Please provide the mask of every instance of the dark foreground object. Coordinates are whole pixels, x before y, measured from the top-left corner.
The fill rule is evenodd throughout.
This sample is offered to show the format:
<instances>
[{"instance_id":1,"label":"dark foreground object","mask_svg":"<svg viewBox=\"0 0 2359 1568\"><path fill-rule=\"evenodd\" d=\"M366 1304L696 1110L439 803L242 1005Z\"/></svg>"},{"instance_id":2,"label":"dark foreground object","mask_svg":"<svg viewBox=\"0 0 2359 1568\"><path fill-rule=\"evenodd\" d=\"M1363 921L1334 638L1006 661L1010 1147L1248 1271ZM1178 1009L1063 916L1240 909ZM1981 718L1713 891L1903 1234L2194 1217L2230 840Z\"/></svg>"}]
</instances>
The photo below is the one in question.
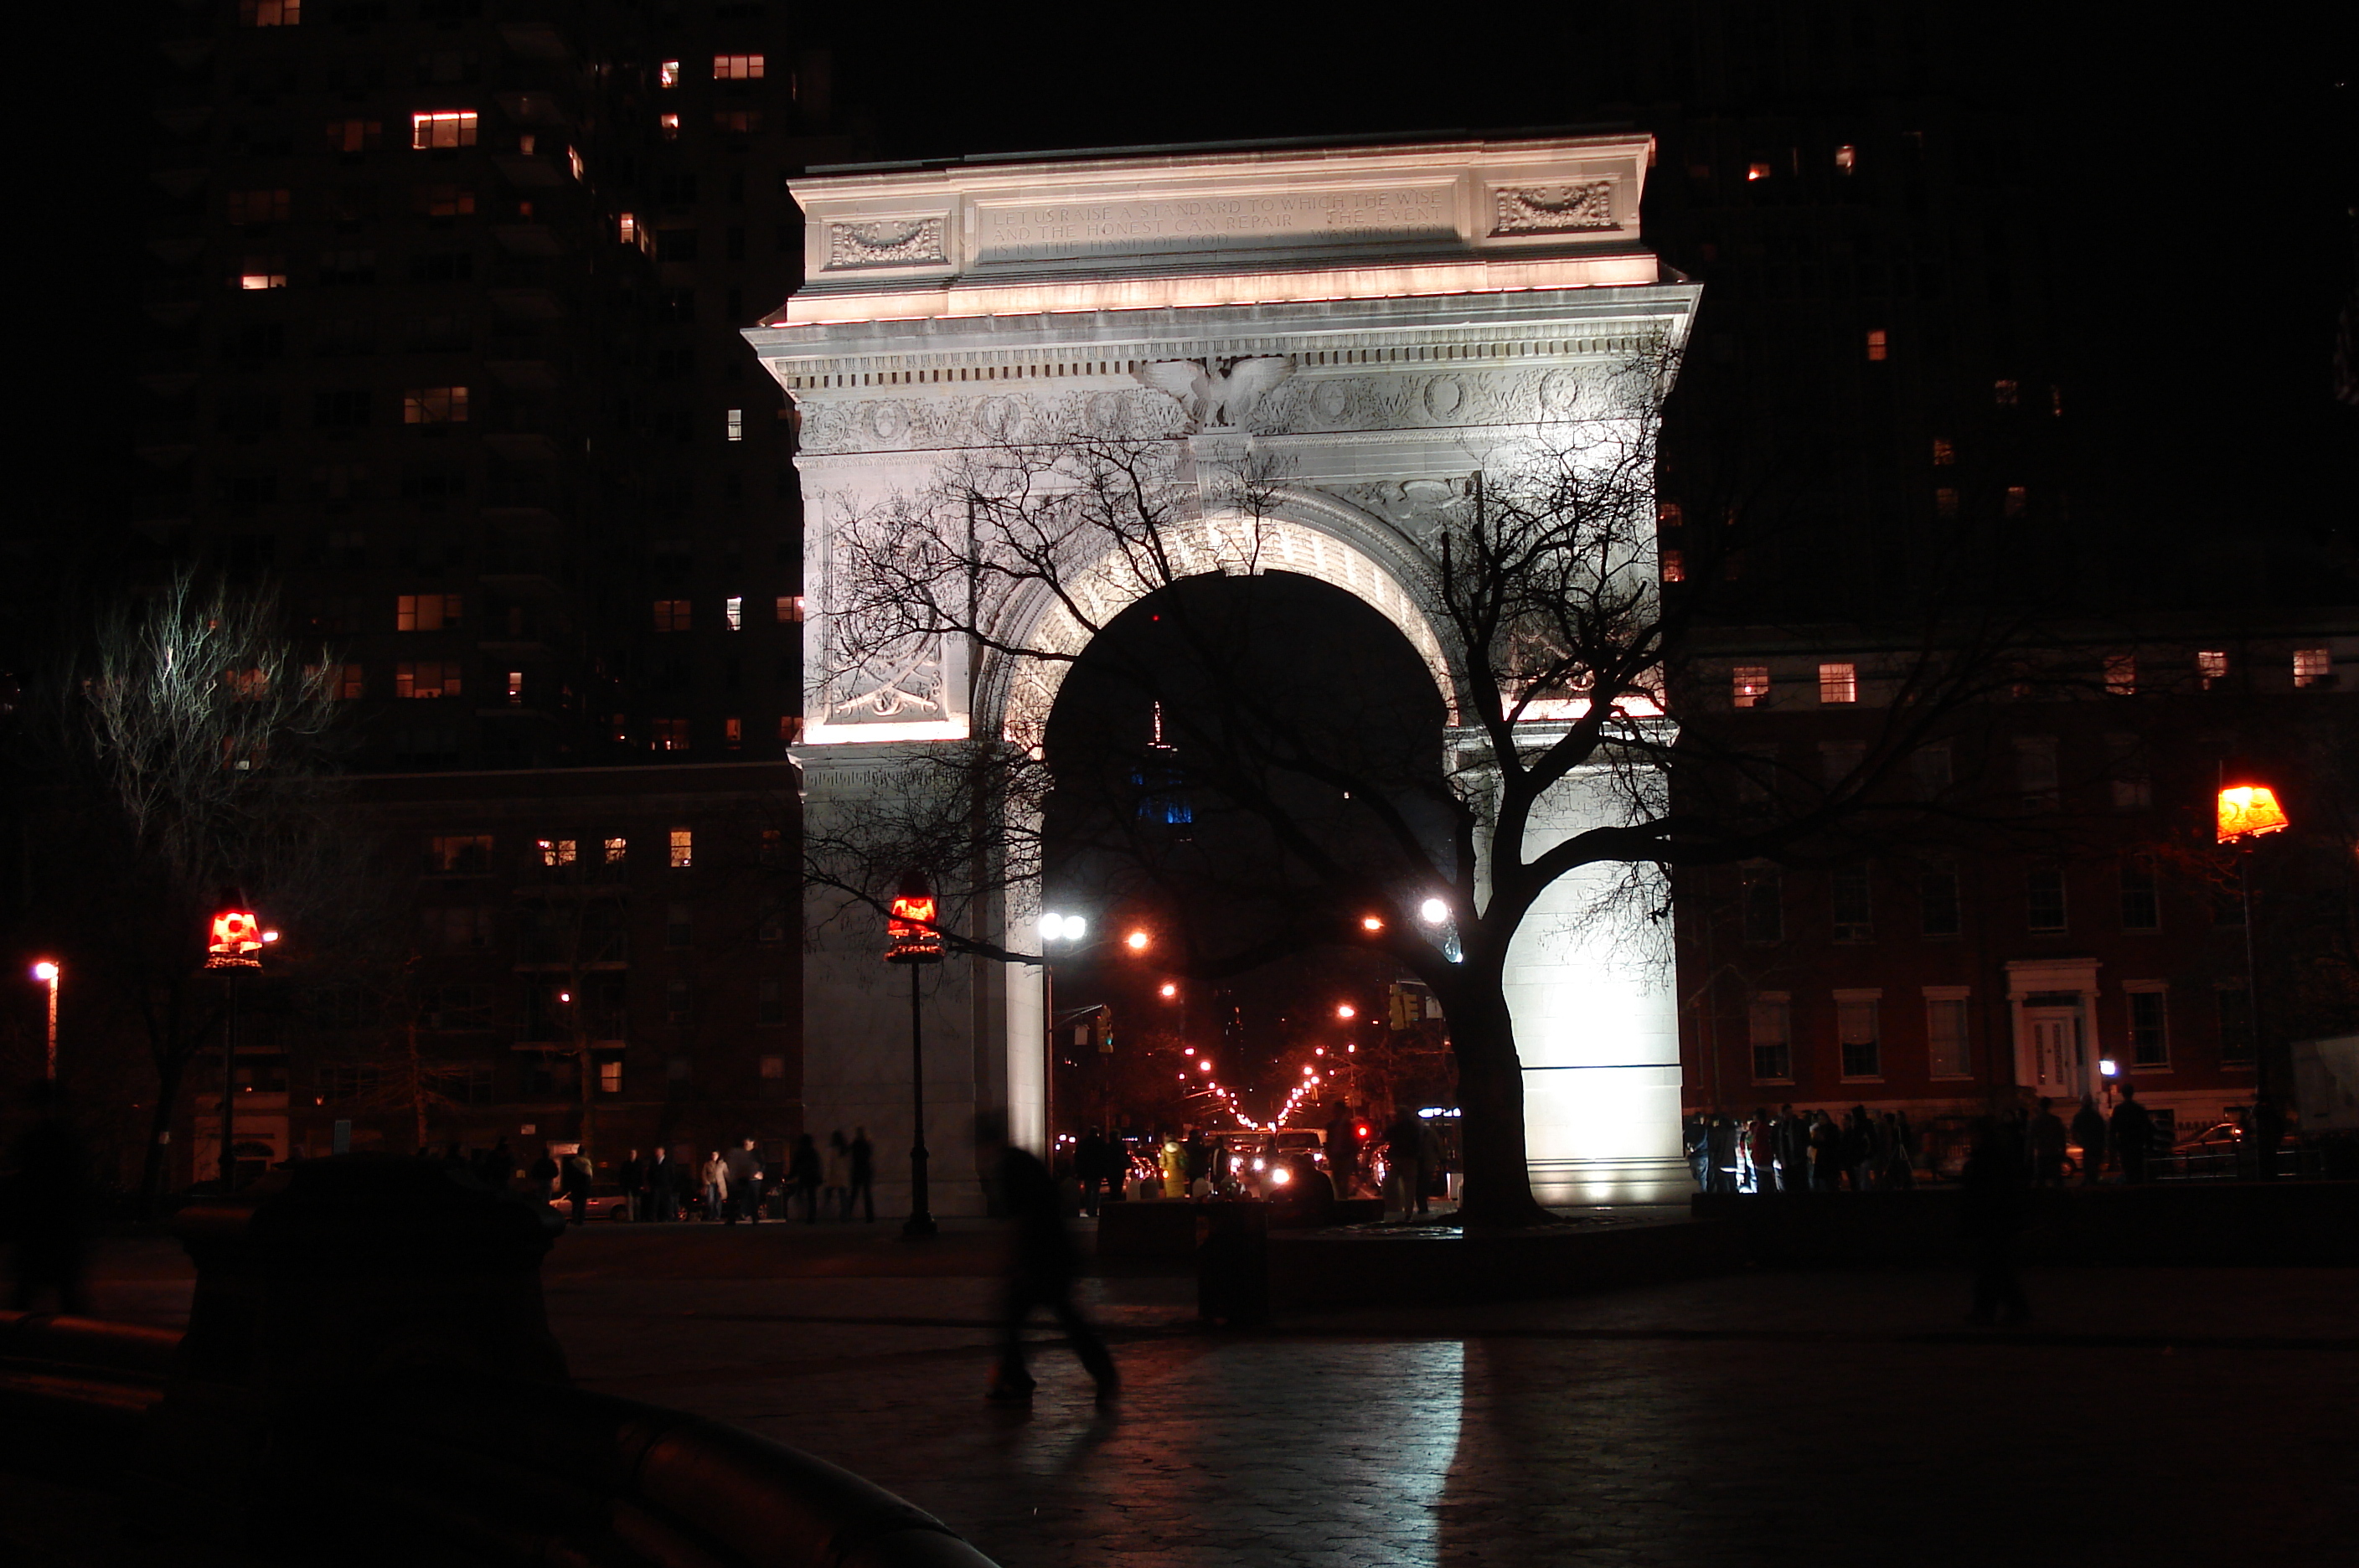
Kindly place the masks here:
<instances>
[{"instance_id":1,"label":"dark foreground object","mask_svg":"<svg viewBox=\"0 0 2359 1568\"><path fill-rule=\"evenodd\" d=\"M988 1561L930 1516L850 1473L723 1423L571 1388L541 1306L538 1268L555 1232L547 1214L425 1162L347 1156L274 1176L242 1201L189 1212L181 1229L200 1272L188 1335L76 1319L0 1313L0 1469L69 1487L115 1493L130 1530L160 1547L197 1541L255 1561L480 1564L593 1563L619 1568L721 1568L731 1564L862 1568L989 1568Z\"/></svg>"}]
</instances>

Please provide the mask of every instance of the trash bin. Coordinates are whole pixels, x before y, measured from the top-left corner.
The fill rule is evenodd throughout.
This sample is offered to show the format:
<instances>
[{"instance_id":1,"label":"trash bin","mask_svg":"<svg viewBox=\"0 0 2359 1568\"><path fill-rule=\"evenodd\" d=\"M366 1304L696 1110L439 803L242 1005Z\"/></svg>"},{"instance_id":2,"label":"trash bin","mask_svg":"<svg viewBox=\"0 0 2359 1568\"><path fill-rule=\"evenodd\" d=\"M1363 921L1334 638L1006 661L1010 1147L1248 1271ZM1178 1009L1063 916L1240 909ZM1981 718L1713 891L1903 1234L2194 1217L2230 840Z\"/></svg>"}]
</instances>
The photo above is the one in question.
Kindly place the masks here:
<instances>
[{"instance_id":1,"label":"trash bin","mask_svg":"<svg viewBox=\"0 0 2359 1568\"><path fill-rule=\"evenodd\" d=\"M1266 1205L1259 1201L1223 1199L1198 1206L1196 1227L1200 1319L1211 1324L1230 1327L1252 1326L1267 1321L1269 1313Z\"/></svg>"}]
</instances>

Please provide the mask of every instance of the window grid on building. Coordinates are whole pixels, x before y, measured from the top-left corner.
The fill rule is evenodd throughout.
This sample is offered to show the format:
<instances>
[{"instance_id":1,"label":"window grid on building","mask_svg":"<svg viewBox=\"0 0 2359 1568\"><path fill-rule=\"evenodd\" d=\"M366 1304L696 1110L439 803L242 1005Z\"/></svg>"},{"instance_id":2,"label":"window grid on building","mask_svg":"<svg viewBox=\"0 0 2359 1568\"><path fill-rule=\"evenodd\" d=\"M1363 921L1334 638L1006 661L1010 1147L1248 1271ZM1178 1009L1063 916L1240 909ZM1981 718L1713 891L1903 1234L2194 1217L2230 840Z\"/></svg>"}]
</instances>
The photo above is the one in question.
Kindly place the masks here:
<instances>
[{"instance_id":1,"label":"window grid on building","mask_svg":"<svg viewBox=\"0 0 2359 1568\"><path fill-rule=\"evenodd\" d=\"M1820 702L1823 704L1844 704L1857 702L1857 675L1855 664L1849 662L1821 662L1818 668Z\"/></svg>"},{"instance_id":2,"label":"window grid on building","mask_svg":"<svg viewBox=\"0 0 2359 1568\"><path fill-rule=\"evenodd\" d=\"M1927 1003L1929 1069L1932 1076L1940 1078L1971 1077L1968 1011L1969 1002L1965 996L1929 994Z\"/></svg>"},{"instance_id":3,"label":"window grid on building","mask_svg":"<svg viewBox=\"0 0 2359 1568\"><path fill-rule=\"evenodd\" d=\"M2027 928L2034 933L2060 933L2068 929L2068 918L2065 883L2062 869L2055 867L2034 867L2027 872Z\"/></svg>"},{"instance_id":4,"label":"window grid on building","mask_svg":"<svg viewBox=\"0 0 2359 1568\"><path fill-rule=\"evenodd\" d=\"M2321 683L2331 678L2332 671L2332 650L2324 648L2297 649L2293 655L2293 683L2298 689Z\"/></svg>"},{"instance_id":5,"label":"window grid on building","mask_svg":"<svg viewBox=\"0 0 2359 1568\"><path fill-rule=\"evenodd\" d=\"M1745 873L1743 915L1745 941L1753 943L1777 943L1783 940L1782 877L1776 868L1761 868Z\"/></svg>"},{"instance_id":6,"label":"window grid on building","mask_svg":"<svg viewBox=\"0 0 2359 1568\"><path fill-rule=\"evenodd\" d=\"M1764 705L1770 691L1770 671L1767 666L1737 666L1732 671L1732 695L1734 705L1738 708L1750 708Z\"/></svg>"},{"instance_id":7,"label":"window grid on building","mask_svg":"<svg viewBox=\"0 0 2359 1568\"><path fill-rule=\"evenodd\" d=\"M713 58L712 74L715 81L762 80L765 75L766 57L762 54L716 54Z\"/></svg>"},{"instance_id":8,"label":"window grid on building","mask_svg":"<svg viewBox=\"0 0 2359 1568\"><path fill-rule=\"evenodd\" d=\"M412 114L413 139L413 150L446 149L475 146L478 138L479 119L476 112L470 110L424 111Z\"/></svg>"},{"instance_id":9,"label":"window grid on building","mask_svg":"<svg viewBox=\"0 0 2359 1568\"><path fill-rule=\"evenodd\" d=\"M2153 861L2133 855L2125 859L2119 867L2120 908L2123 929L2132 931L2152 931L2159 929L2161 923L2157 874Z\"/></svg>"},{"instance_id":10,"label":"window grid on building","mask_svg":"<svg viewBox=\"0 0 2359 1568\"><path fill-rule=\"evenodd\" d=\"M693 860L693 832L687 828L674 828L669 833L669 865L672 869L690 869Z\"/></svg>"},{"instance_id":11,"label":"window grid on building","mask_svg":"<svg viewBox=\"0 0 2359 1568\"><path fill-rule=\"evenodd\" d=\"M1830 881L1832 939L1839 942L1866 942L1873 939L1872 879L1870 867L1864 866L1839 867L1831 873Z\"/></svg>"},{"instance_id":12,"label":"window grid on building","mask_svg":"<svg viewBox=\"0 0 2359 1568\"><path fill-rule=\"evenodd\" d=\"M1784 1083L1792 1081L1790 1003L1787 994L1768 993L1755 996L1748 1007L1748 1037L1752 1063L1752 1077L1756 1082Z\"/></svg>"},{"instance_id":13,"label":"window grid on building","mask_svg":"<svg viewBox=\"0 0 2359 1568\"><path fill-rule=\"evenodd\" d=\"M2107 655L2104 660L2104 687L2108 694L2118 696L2134 695L2136 690L2136 659L2133 654Z\"/></svg>"},{"instance_id":14,"label":"window grid on building","mask_svg":"<svg viewBox=\"0 0 2359 1568\"><path fill-rule=\"evenodd\" d=\"M1874 1079L1881 1077L1879 1023L1880 1002L1875 996L1836 994L1837 1029L1843 1076L1845 1080Z\"/></svg>"},{"instance_id":15,"label":"window grid on building","mask_svg":"<svg viewBox=\"0 0 2359 1568\"><path fill-rule=\"evenodd\" d=\"M690 629L690 600L666 598L654 600L651 606L653 629L659 633L685 632Z\"/></svg>"},{"instance_id":16,"label":"window grid on building","mask_svg":"<svg viewBox=\"0 0 2359 1568\"><path fill-rule=\"evenodd\" d=\"M2209 691L2215 682L2224 680L2228 674L2229 661L2228 654L2223 650L2201 650L2195 655L2200 688Z\"/></svg>"},{"instance_id":17,"label":"window grid on building","mask_svg":"<svg viewBox=\"0 0 2359 1568\"><path fill-rule=\"evenodd\" d=\"M2129 1019L2130 1059L2133 1068L2158 1069L2169 1065L2167 1021L2167 993L2158 985L2126 991Z\"/></svg>"},{"instance_id":18,"label":"window grid on building","mask_svg":"<svg viewBox=\"0 0 2359 1568\"><path fill-rule=\"evenodd\" d=\"M1927 937L1951 937L1962 933L1962 917L1958 875L1955 866L1944 864L1927 866L1919 875L1920 934Z\"/></svg>"}]
</instances>

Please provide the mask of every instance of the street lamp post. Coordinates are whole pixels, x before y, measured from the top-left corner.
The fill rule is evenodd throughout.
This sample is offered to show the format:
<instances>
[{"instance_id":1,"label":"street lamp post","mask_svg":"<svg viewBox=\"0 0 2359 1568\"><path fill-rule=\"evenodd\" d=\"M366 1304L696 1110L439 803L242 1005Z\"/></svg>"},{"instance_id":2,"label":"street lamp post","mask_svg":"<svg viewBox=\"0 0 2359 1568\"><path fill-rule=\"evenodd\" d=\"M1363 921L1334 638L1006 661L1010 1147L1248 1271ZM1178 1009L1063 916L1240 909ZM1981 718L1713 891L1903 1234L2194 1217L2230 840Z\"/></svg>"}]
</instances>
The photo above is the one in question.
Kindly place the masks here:
<instances>
[{"instance_id":1,"label":"street lamp post","mask_svg":"<svg viewBox=\"0 0 2359 1568\"><path fill-rule=\"evenodd\" d=\"M47 1021L45 1081L55 1083L58 1073L58 1018L59 993L61 967L56 961L41 960L33 966L32 975L35 979L45 984L47 988Z\"/></svg>"},{"instance_id":2,"label":"street lamp post","mask_svg":"<svg viewBox=\"0 0 2359 1568\"><path fill-rule=\"evenodd\" d=\"M919 966L941 961L945 947L938 927L938 904L921 876L914 871L904 877L899 893L891 900L885 961L909 966L913 1106L913 1140L910 1151L912 1190L910 1213L902 1229L905 1238L931 1237L939 1228L930 1213L928 1178L929 1156L925 1138L920 975Z\"/></svg>"},{"instance_id":3,"label":"street lamp post","mask_svg":"<svg viewBox=\"0 0 2359 1568\"><path fill-rule=\"evenodd\" d=\"M2216 834L2218 843L2236 847L2240 904L2247 974L2246 1009L2253 1047L2256 1079L2252 1118L2256 1136L2266 1137L2277 1124L2276 1109L2269 1100L2268 1053L2264 1046L2250 883L2251 849L2256 838L2289 828L2291 822L2271 787L2252 782L2247 773L2222 767L2216 800ZM2265 1173L2274 1174L2274 1148L2262 1153L2258 1169Z\"/></svg>"},{"instance_id":4,"label":"street lamp post","mask_svg":"<svg viewBox=\"0 0 2359 1568\"><path fill-rule=\"evenodd\" d=\"M223 971L226 995L223 1042L223 1066L220 1124L220 1173L224 1197L234 1192L234 1094L238 977L243 971L260 968L256 956L264 942L277 934L263 932L241 894L229 889L223 893L219 910L212 917L209 953L205 967Z\"/></svg>"},{"instance_id":5,"label":"street lamp post","mask_svg":"<svg viewBox=\"0 0 2359 1568\"><path fill-rule=\"evenodd\" d=\"M1048 944L1052 942L1080 942L1088 933L1088 920L1083 917L1044 911L1038 923L1042 944L1043 1001L1045 1048L1043 1091L1044 1135L1047 1145L1046 1156L1053 1168L1056 1156L1055 1105L1055 1077L1060 1058L1053 966L1048 956Z\"/></svg>"}]
</instances>

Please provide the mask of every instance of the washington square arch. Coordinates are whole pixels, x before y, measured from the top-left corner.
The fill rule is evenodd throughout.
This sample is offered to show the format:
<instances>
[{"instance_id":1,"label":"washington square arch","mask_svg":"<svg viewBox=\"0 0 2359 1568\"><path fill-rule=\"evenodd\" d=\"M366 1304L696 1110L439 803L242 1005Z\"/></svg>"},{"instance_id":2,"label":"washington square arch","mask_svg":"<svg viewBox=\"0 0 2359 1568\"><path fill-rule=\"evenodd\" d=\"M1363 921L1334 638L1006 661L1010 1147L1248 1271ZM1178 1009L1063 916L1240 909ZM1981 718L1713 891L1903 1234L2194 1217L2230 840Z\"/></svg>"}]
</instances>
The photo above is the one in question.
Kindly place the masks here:
<instances>
[{"instance_id":1,"label":"washington square arch","mask_svg":"<svg viewBox=\"0 0 2359 1568\"><path fill-rule=\"evenodd\" d=\"M840 656L841 531L984 451L1043 431L1126 424L1169 437L1177 483L1196 486L1191 572L1288 571L1346 590L1385 616L1424 658L1457 713L1417 519L1493 452L1564 415L1610 367L1684 343L1699 294L1641 245L1638 212L1651 143L1625 135L1365 147L1181 147L1023 161L995 159L827 171L792 184L806 218L806 286L748 339L797 408L805 525L805 723L796 749L810 831L860 812L926 749L991 735L1036 744L1066 664L973 654L955 637L848 669ZM1573 876L1543 896L1507 953L1506 989L1523 1067L1533 1190L1547 1203L1666 1199L1683 1189L1676 1012L1667 972L1593 963L1552 936L1594 892ZM880 964L879 922L816 888L807 895L803 1015L805 1126L868 1128L887 1202L903 1177L910 1121L909 1001L902 975ZM955 955L926 975L924 1073L938 1213L978 1212L983 1201L964 1132L975 1109L1005 1109L1016 1142L1046 1148L1049 1055L1040 968ZM1035 644L1079 654L1086 625L1046 593L996 608ZM1252 465L1284 477L1256 508L1249 561L1222 545L1237 472ZM981 917L1006 950L1038 953L1038 887L1015 887ZM1573 780L1544 830L1561 838L1597 820ZM1147 587L1084 565L1082 574L1110 612Z\"/></svg>"}]
</instances>

